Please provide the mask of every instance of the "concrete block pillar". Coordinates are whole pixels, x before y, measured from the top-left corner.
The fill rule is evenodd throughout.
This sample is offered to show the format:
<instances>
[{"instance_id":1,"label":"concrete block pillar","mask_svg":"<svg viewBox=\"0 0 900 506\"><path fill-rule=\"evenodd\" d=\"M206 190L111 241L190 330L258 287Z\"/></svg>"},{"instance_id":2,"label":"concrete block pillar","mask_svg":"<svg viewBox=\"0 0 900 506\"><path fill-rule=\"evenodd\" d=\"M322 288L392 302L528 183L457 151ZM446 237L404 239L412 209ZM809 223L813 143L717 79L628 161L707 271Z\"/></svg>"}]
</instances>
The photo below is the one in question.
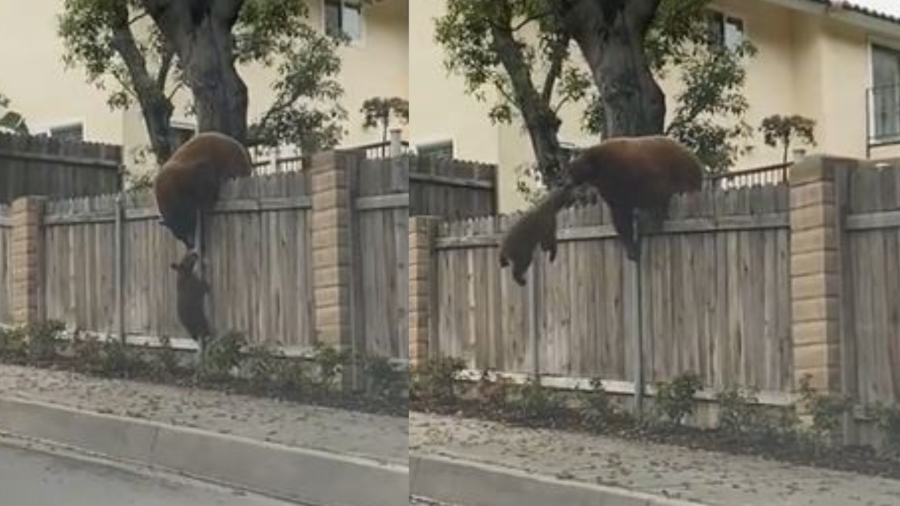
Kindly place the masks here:
<instances>
[{"instance_id":1,"label":"concrete block pillar","mask_svg":"<svg viewBox=\"0 0 900 506\"><path fill-rule=\"evenodd\" d=\"M13 322L17 324L25 324L38 322L44 319L43 288L42 270L43 266L43 223L46 199L42 197L22 197L13 202L11 208L12 231L11 236L11 280L12 288L11 301Z\"/></svg>"},{"instance_id":2,"label":"concrete block pillar","mask_svg":"<svg viewBox=\"0 0 900 506\"><path fill-rule=\"evenodd\" d=\"M433 317L433 292L436 275L434 265L434 245L439 218L430 216L422 216L409 218L409 358L411 367L423 364L429 358Z\"/></svg>"},{"instance_id":3,"label":"concrete block pillar","mask_svg":"<svg viewBox=\"0 0 900 506\"><path fill-rule=\"evenodd\" d=\"M847 171L852 169L857 161L823 156L811 156L803 159L790 169L790 255L794 386L806 375L810 375L813 387L823 392L840 393L846 390L846 373L843 362L849 337L845 338L843 328L844 281L843 208Z\"/></svg>"},{"instance_id":4,"label":"concrete block pillar","mask_svg":"<svg viewBox=\"0 0 900 506\"><path fill-rule=\"evenodd\" d=\"M352 205L353 201L351 180L352 160L348 154L331 152L315 154L310 163L312 202L312 256L313 266L315 334L318 342L344 350L353 348L353 290L352 251Z\"/></svg>"}]
</instances>

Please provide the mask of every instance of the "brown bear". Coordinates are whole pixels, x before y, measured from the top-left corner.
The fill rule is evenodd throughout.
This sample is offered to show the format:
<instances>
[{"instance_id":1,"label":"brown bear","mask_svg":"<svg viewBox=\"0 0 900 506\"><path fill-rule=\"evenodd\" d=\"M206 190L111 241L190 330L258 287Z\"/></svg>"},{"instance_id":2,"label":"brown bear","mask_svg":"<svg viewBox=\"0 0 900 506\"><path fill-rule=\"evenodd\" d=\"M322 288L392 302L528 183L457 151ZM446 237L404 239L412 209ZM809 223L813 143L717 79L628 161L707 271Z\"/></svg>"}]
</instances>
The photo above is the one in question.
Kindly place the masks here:
<instances>
[{"instance_id":1,"label":"brown bear","mask_svg":"<svg viewBox=\"0 0 900 506\"><path fill-rule=\"evenodd\" d=\"M540 245L542 250L548 253L551 263L555 260L557 252L557 242L556 233L557 229L556 216L558 211L570 204L572 196L568 188L560 187L551 190L536 206L524 213L520 219L514 224L503 238L500 245L499 258L501 268L505 268L512 263L513 271L513 277L520 286L524 286L526 282L524 275L530 266L535 248Z\"/></svg>"},{"instance_id":2,"label":"brown bear","mask_svg":"<svg viewBox=\"0 0 900 506\"><path fill-rule=\"evenodd\" d=\"M703 166L694 154L679 142L666 136L653 136L613 138L586 149L570 162L566 176L566 187L572 191L575 187L587 184L595 188L611 210L614 228L622 241L629 259L636 260L639 254L639 245L634 236L633 218L636 211L647 211L658 226L667 216L669 204L673 195L701 190L703 180Z\"/></svg>"},{"instance_id":3,"label":"brown bear","mask_svg":"<svg viewBox=\"0 0 900 506\"><path fill-rule=\"evenodd\" d=\"M188 251L180 262L170 264L171 268L177 272L176 284L177 306L177 314L180 322L191 337L201 345L201 352L204 338L212 335L209 323L204 310L204 298L209 289L209 285L195 274L194 268L199 259L199 255L193 251Z\"/></svg>"},{"instance_id":4,"label":"brown bear","mask_svg":"<svg viewBox=\"0 0 900 506\"><path fill-rule=\"evenodd\" d=\"M244 146L229 136L216 132L201 132L180 146L165 163L154 181L155 198L160 215L160 223L170 229L174 236L190 249L194 249L198 218L212 210L224 182L231 178L249 176L252 172L252 164L248 153Z\"/></svg>"}]
</instances>

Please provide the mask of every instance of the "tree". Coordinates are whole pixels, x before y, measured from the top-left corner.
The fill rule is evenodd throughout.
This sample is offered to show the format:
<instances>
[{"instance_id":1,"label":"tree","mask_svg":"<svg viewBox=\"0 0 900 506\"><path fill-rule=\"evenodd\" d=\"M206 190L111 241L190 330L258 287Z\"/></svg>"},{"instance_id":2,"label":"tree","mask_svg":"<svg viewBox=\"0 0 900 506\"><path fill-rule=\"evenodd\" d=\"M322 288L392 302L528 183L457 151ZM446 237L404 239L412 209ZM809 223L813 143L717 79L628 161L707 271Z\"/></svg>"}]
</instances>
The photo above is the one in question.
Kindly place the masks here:
<instances>
[{"instance_id":1,"label":"tree","mask_svg":"<svg viewBox=\"0 0 900 506\"><path fill-rule=\"evenodd\" d=\"M499 97L490 114L494 121L509 122L515 115L523 119L536 155L538 176L545 185L556 180L568 157L558 142L560 104L590 98L582 129L607 137L668 133L690 146L713 171L732 163L738 151L737 142L751 131L742 118L748 106L741 92L745 76L742 63L755 50L747 41L734 49L717 46L708 28L707 15L708 0L635 0L628 2L612 0L497 0L489 9L477 0L449 0L447 13L437 21L437 40L446 49L446 68L463 76L469 92L484 100L488 90L496 91ZM675 99L668 128L664 130L667 102L655 79L680 68L683 90ZM577 43L583 59L574 58L568 51L571 40Z\"/></svg>"},{"instance_id":2,"label":"tree","mask_svg":"<svg viewBox=\"0 0 900 506\"><path fill-rule=\"evenodd\" d=\"M774 147L781 143L783 150L783 163L787 163L789 150L792 141L798 140L808 145L816 146L816 142L814 133L815 125L815 121L811 119L798 115L783 116L781 115L772 115L763 119L759 128L764 136L764 142L768 145Z\"/></svg>"},{"instance_id":3,"label":"tree","mask_svg":"<svg viewBox=\"0 0 900 506\"><path fill-rule=\"evenodd\" d=\"M275 145L286 140L306 147L328 146L337 142L344 131L337 125L347 114L334 102L343 91L334 78L341 66L335 51L339 42L318 33L305 23L308 11L304 0L286 0L279 2L258 0L66 0L63 14L59 17L59 33L66 47L65 59L66 65L84 67L89 83L110 91L109 106L120 109L136 102L140 107L157 163L163 163L171 153L175 139L170 124L174 108L172 98L182 87L190 90L192 99L188 112L195 114L201 131L214 130L226 133L247 144ZM255 125L248 126L247 110L248 100L247 88L237 69L239 64L255 63L275 68L280 80L273 86L277 99Z\"/></svg>"},{"instance_id":4,"label":"tree","mask_svg":"<svg viewBox=\"0 0 900 506\"><path fill-rule=\"evenodd\" d=\"M382 142L386 142L390 124L390 120L392 116L405 125L409 120L409 105L408 101L399 97L372 97L363 102L360 112L364 114L363 125L365 129L375 128L380 126L382 130Z\"/></svg>"},{"instance_id":5,"label":"tree","mask_svg":"<svg viewBox=\"0 0 900 506\"><path fill-rule=\"evenodd\" d=\"M8 109L11 101L5 96L0 93L0 132L10 132L20 134L28 134L29 132L26 122L23 116L19 113Z\"/></svg>"}]
</instances>

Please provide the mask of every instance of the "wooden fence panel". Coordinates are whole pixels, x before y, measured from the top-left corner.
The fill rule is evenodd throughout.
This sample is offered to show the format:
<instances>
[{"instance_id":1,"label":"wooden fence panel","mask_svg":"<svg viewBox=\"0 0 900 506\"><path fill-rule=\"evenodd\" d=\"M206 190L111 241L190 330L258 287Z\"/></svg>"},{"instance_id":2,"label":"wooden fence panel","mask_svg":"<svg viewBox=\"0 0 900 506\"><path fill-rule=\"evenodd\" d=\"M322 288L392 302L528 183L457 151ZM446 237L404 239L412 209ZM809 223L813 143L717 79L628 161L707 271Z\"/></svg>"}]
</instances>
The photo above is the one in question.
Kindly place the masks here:
<instances>
[{"instance_id":1,"label":"wooden fence panel","mask_svg":"<svg viewBox=\"0 0 900 506\"><path fill-rule=\"evenodd\" d=\"M211 243L207 246L207 278L212 288L214 327L218 333L234 330L243 332L251 343L307 346L311 344L313 333L308 182L306 172L293 172L231 181L223 190L211 223ZM114 278L115 240L115 200L110 195L97 198L50 202L46 218L46 298L47 316L87 330L111 332L115 323ZM170 265L179 260L184 251L168 230L160 225L153 197L149 192L127 194L124 205L124 307L126 332L141 335L187 337L177 318L175 303L176 278Z\"/></svg>"},{"instance_id":2,"label":"wooden fence panel","mask_svg":"<svg viewBox=\"0 0 900 506\"><path fill-rule=\"evenodd\" d=\"M642 262L642 304L646 381L653 382L689 370L699 373L708 387L738 384L769 390L789 389L791 377L788 199L787 185L767 185L723 191L710 190L675 200L664 232L646 237ZM463 357L472 368L524 373L534 371L535 343L542 373L558 376L626 380L633 379L632 343L626 341L628 307L626 277L628 267L604 204L567 209L559 217L559 255L553 264L543 255L536 255L527 287L516 286L509 271L498 268L496 242L515 217L473 219L443 225L439 233L437 255L437 335L435 341L439 353ZM537 332L529 333L529 291L534 287L539 307L536 317Z\"/></svg>"},{"instance_id":3,"label":"wooden fence panel","mask_svg":"<svg viewBox=\"0 0 900 506\"><path fill-rule=\"evenodd\" d=\"M410 162L410 216L432 215L451 220L457 220L471 217L488 216L496 214L496 166L457 160L437 160L430 158L414 158Z\"/></svg>"},{"instance_id":4,"label":"wooden fence panel","mask_svg":"<svg viewBox=\"0 0 900 506\"><path fill-rule=\"evenodd\" d=\"M363 334L359 337L365 344L367 352L377 355L404 359L408 358L408 272L409 158L395 159L361 159L355 177L358 190L355 205L354 261L359 273L355 278L357 283L357 327Z\"/></svg>"},{"instance_id":5,"label":"wooden fence panel","mask_svg":"<svg viewBox=\"0 0 900 506\"><path fill-rule=\"evenodd\" d=\"M11 295L11 274L10 270L11 260L10 248L11 236L11 227L9 209L7 206L0 204L0 323L11 323L12 319L10 299Z\"/></svg>"},{"instance_id":6,"label":"wooden fence panel","mask_svg":"<svg viewBox=\"0 0 900 506\"><path fill-rule=\"evenodd\" d=\"M119 189L120 181L119 169L122 157L121 146L92 143L66 142L51 138L5 134L0 134L0 203L7 204L19 196L40 195L52 198L65 198L97 195L115 192Z\"/></svg>"},{"instance_id":7,"label":"wooden fence panel","mask_svg":"<svg viewBox=\"0 0 900 506\"><path fill-rule=\"evenodd\" d=\"M900 402L900 334L900 248L900 166L881 169L866 168L853 171L849 178L849 210L846 235L848 258L845 264L849 281L845 285L850 293L846 300L851 332L855 340L855 361L857 396L861 402Z\"/></svg>"}]
</instances>

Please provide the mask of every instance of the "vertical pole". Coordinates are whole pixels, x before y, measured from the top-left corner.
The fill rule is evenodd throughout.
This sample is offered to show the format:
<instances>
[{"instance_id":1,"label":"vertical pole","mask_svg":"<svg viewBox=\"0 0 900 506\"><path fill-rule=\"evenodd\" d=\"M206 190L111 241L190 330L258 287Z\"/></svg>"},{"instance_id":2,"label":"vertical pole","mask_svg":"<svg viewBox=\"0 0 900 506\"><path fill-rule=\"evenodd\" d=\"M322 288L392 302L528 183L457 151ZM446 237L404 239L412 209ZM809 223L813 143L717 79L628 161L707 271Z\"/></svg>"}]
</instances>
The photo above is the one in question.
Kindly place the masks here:
<instances>
[{"instance_id":1,"label":"vertical pole","mask_svg":"<svg viewBox=\"0 0 900 506\"><path fill-rule=\"evenodd\" d=\"M532 365L534 378L537 384L540 384L541 369L540 368L541 359L540 350L540 333L538 327L538 311L541 306L539 301L538 270L541 266L538 258L533 264L529 272L528 289L527 287L528 325L529 336L532 346Z\"/></svg>"},{"instance_id":2,"label":"vertical pole","mask_svg":"<svg viewBox=\"0 0 900 506\"><path fill-rule=\"evenodd\" d=\"M126 344L126 330L124 310L124 262L125 254L124 249L125 245L124 236L124 216L125 212L124 199L124 194L120 192L115 199L115 264L114 268L115 274L115 301L116 329L122 344Z\"/></svg>"},{"instance_id":3,"label":"vertical pole","mask_svg":"<svg viewBox=\"0 0 900 506\"><path fill-rule=\"evenodd\" d=\"M642 251L640 226L636 209L633 213L633 235L637 250L637 258L632 262L631 291L631 317L630 326L634 331L634 365L634 414L639 419L643 418L644 410L644 394L645 388L644 359L643 355L644 347L642 306L642 286L641 271Z\"/></svg>"}]
</instances>

